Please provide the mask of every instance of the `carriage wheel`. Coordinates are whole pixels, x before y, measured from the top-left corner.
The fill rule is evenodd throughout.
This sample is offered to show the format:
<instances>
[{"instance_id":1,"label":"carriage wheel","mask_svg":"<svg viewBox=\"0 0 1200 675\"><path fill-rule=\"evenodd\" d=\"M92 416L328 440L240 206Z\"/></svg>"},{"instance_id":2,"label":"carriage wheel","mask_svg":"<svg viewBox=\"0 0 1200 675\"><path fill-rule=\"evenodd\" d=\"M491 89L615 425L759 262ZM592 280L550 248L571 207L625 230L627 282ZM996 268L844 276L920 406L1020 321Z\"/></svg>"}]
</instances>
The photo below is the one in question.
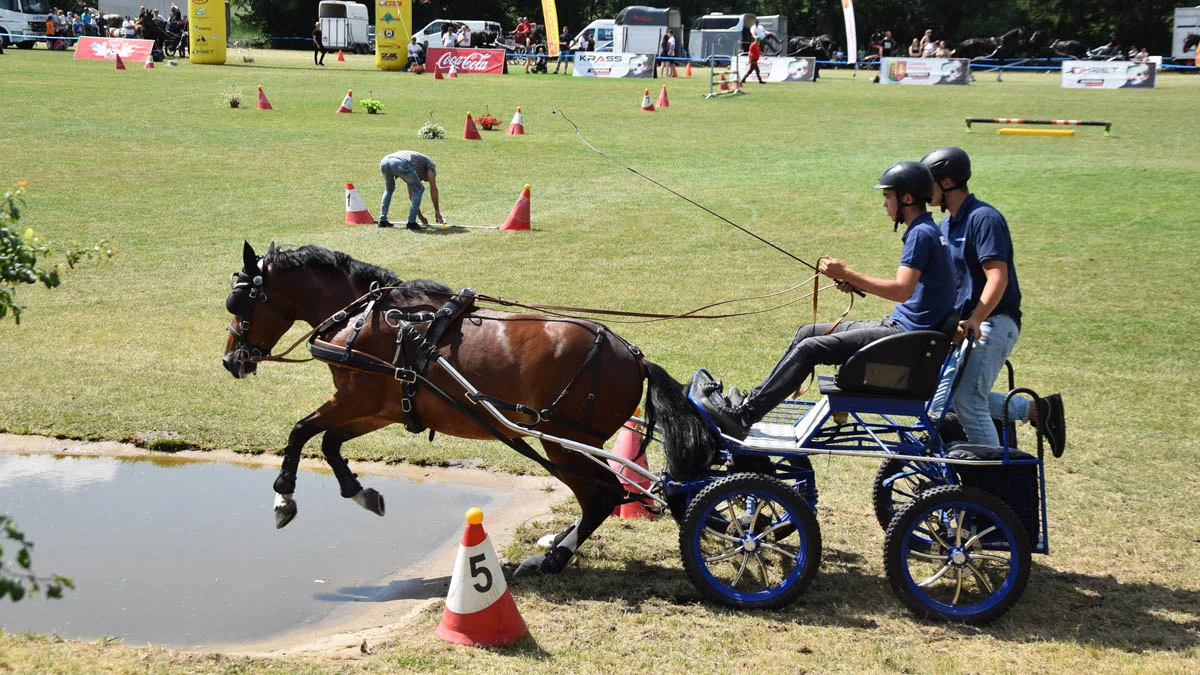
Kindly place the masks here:
<instances>
[{"instance_id":1,"label":"carriage wheel","mask_svg":"<svg viewBox=\"0 0 1200 675\"><path fill-rule=\"evenodd\" d=\"M815 515L804 499L785 483L762 474L744 473L721 478L701 490L689 505L680 530L680 548L683 565L691 581L706 599L717 603L744 608L773 608L792 603L810 584L818 569L821 553L821 535Z\"/></svg>"},{"instance_id":2,"label":"carriage wheel","mask_svg":"<svg viewBox=\"0 0 1200 675\"><path fill-rule=\"evenodd\" d=\"M875 476L872 492L872 499L875 515L881 527L886 531L895 514L899 512L919 495L937 485L929 475L921 470L918 464L897 459L887 459L882 462Z\"/></svg>"},{"instance_id":3,"label":"carriage wheel","mask_svg":"<svg viewBox=\"0 0 1200 675\"><path fill-rule=\"evenodd\" d=\"M1016 603L1026 587L1031 565L1031 550L1026 533L1013 511L999 498L982 490L960 486L938 486L923 492L897 514L887 530L884 547L884 566L891 588L909 610L927 619L959 622L978 625L988 623L1002 615Z\"/></svg>"}]
</instances>

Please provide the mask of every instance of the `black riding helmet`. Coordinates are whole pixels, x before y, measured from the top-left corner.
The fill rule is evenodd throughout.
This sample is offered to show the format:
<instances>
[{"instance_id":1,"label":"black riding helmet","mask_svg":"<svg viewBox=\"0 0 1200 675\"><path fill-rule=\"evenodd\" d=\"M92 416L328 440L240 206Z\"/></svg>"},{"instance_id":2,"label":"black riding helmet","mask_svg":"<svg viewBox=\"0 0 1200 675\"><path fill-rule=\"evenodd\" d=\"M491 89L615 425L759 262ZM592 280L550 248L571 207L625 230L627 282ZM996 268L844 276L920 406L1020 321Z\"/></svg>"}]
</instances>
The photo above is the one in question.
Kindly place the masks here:
<instances>
[{"instance_id":1,"label":"black riding helmet","mask_svg":"<svg viewBox=\"0 0 1200 675\"><path fill-rule=\"evenodd\" d=\"M960 188L968 182L971 176L971 163L968 154L960 148L951 146L936 149L928 153L922 158L921 163L929 169L937 182L949 177L955 184L953 189Z\"/></svg>"},{"instance_id":2,"label":"black riding helmet","mask_svg":"<svg viewBox=\"0 0 1200 675\"><path fill-rule=\"evenodd\" d=\"M901 215L904 208L915 206L923 206L932 200L934 178L928 168L920 162L908 161L902 161L892 165L885 170L874 187L878 189L889 189L895 192L900 205L897 215ZM907 203L903 200L903 195L909 195L913 200ZM895 224L897 230L899 224L902 220L898 219Z\"/></svg>"}]
</instances>

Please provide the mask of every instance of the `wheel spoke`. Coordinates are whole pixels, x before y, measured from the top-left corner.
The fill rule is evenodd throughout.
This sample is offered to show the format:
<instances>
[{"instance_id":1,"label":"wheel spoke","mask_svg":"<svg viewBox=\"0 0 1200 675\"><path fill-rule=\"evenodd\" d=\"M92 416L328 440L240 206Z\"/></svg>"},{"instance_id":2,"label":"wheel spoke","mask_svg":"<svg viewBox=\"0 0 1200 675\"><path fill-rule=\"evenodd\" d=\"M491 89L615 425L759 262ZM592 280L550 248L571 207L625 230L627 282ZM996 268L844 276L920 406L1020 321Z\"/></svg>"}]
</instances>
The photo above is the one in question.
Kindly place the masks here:
<instances>
[{"instance_id":1,"label":"wheel spoke","mask_svg":"<svg viewBox=\"0 0 1200 675\"><path fill-rule=\"evenodd\" d=\"M947 562L944 566L931 576L923 581L919 582L916 586L924 588L942 578L946 573L952 569L952 565Z\"/></svg>"},{"instance_id":2,"label":"wheel spoke","mask_svg":"<svg viewBox=\"0 0 1200 675\"><path fill-rule=\"evenodd\" d=\"M959 598L963 588L963 574L961 568L956 568L955 572L956 576L956 589L953 598L951 602L951 606L957 606L958 604Z\"/></svg>"},{"instance_id":3,"label":"wheel spoke","mask_svg":"<svg viewBox=\"0 0 1200 675\"><path fill-rule=\"evenodd\" d=\"M749 557L749 554L743 551L742 559L737 572L734 578L729 585L732 588L736 588L740 581L746 569Z\"/></svg>"},{"instance_id":4,"label":"wheel spoke","mask_svg":"<svg viewBox=\"0 0 1200 675\"><path fill-rule=\"evenodd\" d=\"M986 591L990 595L994 593L994 588L982 572L971 562L967 562L966 566L976 578Z\"/></svg>"},{"instance_id":5,"label":"wheel spoke","mask_svg":"<svg viewBox=\"0 0 1200 675\"><path fill-rule=\"evenodd\" d=\"M710 563L717 562L728 559L739 553L744 553L744 550L740 545L735 548L730 548L723 552L710 556L706 556L705 559L706 563Z\"/></svg>"},{"instance_id":6,"label":"wheel spoke","mask_svg":"<svg viewBox=\"0 0 1200 675\"><path fill-rule=\"evenodd\" d=\"M1012 563L1011 559L996 555L984 553L973 553L969 556L973 560L981 560L988 561L1007 566Z\"/></svg>"},{"instance_id":7,"label":"wheel spoke","mask_svg":"<svg viewBox=\"0 0 1200 675\"><path fill-rule=\"evenodd\" d=\"M977 546L982 538L991 533L998 528L994 525L993 525L971 537L963 547L963 548L968 549Z\"/></svg>"},{"instance_id":8,"label":"wheel spoke","mask_svg":"<svg viewBox=\"0 0 1200 675\"><path fill-rule=\"evenodd\" d=\"M955 543L956 547L961 548L963 547L962 538L963 523L965 519L965 512L961 510L958 510L954 518L954 525Z\"/></svg>"},{"instance_id":9,"label":"wheel spoke","mask_svg":"<svg viewBox=\"0 0 1200 675\"><path fill-rule=\"evenodd\" d=\"M715 529L711 527L706 527L704 533L726 542L740 546L742 540Z\"/></svg>"},{"instance_id":10,"label":"wheel spoke","mask_svg":"<svg viewBox=\"0 0 1200 675\"><path fill-rule=\"evenodd\" d=\"M734 526L740 538L744 539L745 535L745 532L741 525L741 523L734 508L733 500L726 502L726 508L729 519Z\"/></svg>"},{"instance_id":11,"label":"wheel spoke","mask_svg":"<svg viewBox=\"0 0 1200 675\"><path fill-rule=\"evenodd\" d=\"M932 554L910 550L909 555L910 558L915 558L932 562L945 562L947 559L946 555L942 554Z\"/></svg>"},{"instance_id":12,"label":"wheel spoke","mask_svg":"<svg viewBox=\"0 0 1200 675\"><path fill-rule=\"evenodd\" d=\"M794 562L798 559L799 555L798 552L793 552L774 544L760 541L759 543L763 548L779 554Z\"/></svg>"},{"instance_id":13,"label":"wheel spoke","mask_svg":"<svg viewBox=\"0 0 1200 675\"><path fill-rule=\"evenodd\" d=\"M933 541L945 549L949 549L950 547L937 532L937 529L942 525L936 518L936 512L931 514L925 521L932 526L925 530L919 530L927 533Z\"/></svg>"}]
</instances>

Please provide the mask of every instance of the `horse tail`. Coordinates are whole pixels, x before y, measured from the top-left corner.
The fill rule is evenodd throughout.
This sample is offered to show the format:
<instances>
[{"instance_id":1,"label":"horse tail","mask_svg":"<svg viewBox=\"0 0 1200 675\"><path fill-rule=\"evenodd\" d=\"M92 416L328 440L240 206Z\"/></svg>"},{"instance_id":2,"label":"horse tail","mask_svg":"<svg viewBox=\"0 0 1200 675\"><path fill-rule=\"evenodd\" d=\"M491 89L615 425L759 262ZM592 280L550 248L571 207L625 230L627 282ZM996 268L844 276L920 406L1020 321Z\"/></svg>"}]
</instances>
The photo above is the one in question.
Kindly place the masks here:
<instances>
[{"instance_id":1,"label":"horse tail","mask_svg":"<svg viewBox=\"0 0 1200 675\"><path fill-rule=\"evenodd\" d=\"M657 423L662 425L662 437L669 473L675 479L691 479L700 476L714 461L721 447L719 437L705 422L696 408L687 397L685 385L678 382L659 366L646 360L648 390L646 399L647 429L643 442L643 453Z\"/></svg>"}]
</instances>

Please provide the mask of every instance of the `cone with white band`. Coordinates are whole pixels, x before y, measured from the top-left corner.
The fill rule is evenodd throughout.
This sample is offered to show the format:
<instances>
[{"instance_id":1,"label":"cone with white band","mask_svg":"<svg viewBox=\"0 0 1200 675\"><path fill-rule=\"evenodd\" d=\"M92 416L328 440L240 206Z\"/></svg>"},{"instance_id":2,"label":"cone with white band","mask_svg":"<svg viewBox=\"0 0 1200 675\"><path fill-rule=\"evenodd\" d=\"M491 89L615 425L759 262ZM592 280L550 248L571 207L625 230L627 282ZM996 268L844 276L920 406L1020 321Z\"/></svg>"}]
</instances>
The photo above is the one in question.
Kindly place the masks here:
<instances>
[{"instance_id":1,"label":"cone with white band","mask_svg":"<svg viewBox=\"0 0 1200 675\"><path fill-rule=\"evenodd\" d=\"M346 224L374 224L376 220L372 217L358 192L352 183L348 182L346 185L346 194L345 198L346 206Z\"/></svg>"},{"instance_id":2,"label":"cone with white band","mask_svg":"<svg viewBox=\"0 0 1200 675\"><path fill-rule=\"evenodd\" d=\"M524 135L525 131L524 130L523 117L520 106L518 107L511 122L507 132L508 135Z\"/></svg>"},{"instance_id":3,"label":"cone with white band","mask_svg":"<svg viewBox=\"0 0 1200 675\"><path fill-rule=\"evenodd\" d=\"M518 640L528 632L506 582L501 564L482 525L483 513L479 508L470 508L466 515L467 522L452 575L442 619L435 631L436 636L445 641L463 645L495 646L507 644Z\"/></svg>"},{"instance_id":4,"label":"cone with white band","mask_svg":"<svg viewBox=\"0 0 1200 675\"><path fill-rule=\"evenodd\" d=\"M644 91L643 101L641 107L641 111L654 111L655 109L650 97L648 89Z\"/></svg>"},{"instance_id":5,"label":"cone with white band","mask_svg":"<svg viewBox=\"0 0 1200 675\"><path fill-rule=\"evenodd\" d=\"M348 90L348 92L336 113L352 113L353 111L352 90Z\"/></svg>"},{"instance_id":6,"label":"cone with white band","mask_svg":"<svg viewBox=\"0 0 1200 675\"><path fill-rule=\"evenodd\" d=\"M144 69L153 69L154 67L153 55L148 55L145 62Z\"/></svg>"},{"instance_id":7,"label":"cone with white band","mask_svg":"<svg viewBox=\"0 0 1200 675\"><path fill-rule=\"evenodd\" d=\"M455 63L451 63L448 73L448 78L458 78L458 70Z\"/></svg>"}]
</instances>

